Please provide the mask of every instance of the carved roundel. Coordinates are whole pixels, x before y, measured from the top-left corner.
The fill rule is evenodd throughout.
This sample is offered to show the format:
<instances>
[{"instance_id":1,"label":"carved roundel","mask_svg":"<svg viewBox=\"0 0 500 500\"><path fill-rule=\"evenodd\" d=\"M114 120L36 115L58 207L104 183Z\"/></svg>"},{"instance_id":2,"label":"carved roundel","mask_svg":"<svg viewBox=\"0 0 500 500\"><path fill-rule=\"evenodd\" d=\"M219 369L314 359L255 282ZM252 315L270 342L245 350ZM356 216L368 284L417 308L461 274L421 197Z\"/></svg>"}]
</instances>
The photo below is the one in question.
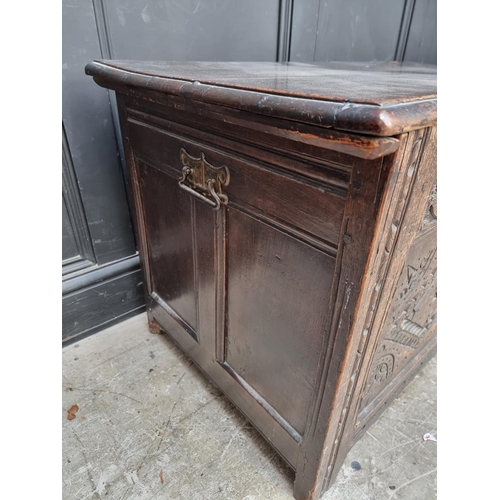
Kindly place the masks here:
<instances>
[{"instance_id":1,"label":"carved roundel","mask_svg":"<svg viewBox=\"0 0 500 500\"><path fill-rule=\"evenodd\" d=\"M377 364L374 375L374 382L381 382L387 378L392 372L394 367L394 357L392 354L388 354L379 359Z\"/></svg>"}]
</instances>

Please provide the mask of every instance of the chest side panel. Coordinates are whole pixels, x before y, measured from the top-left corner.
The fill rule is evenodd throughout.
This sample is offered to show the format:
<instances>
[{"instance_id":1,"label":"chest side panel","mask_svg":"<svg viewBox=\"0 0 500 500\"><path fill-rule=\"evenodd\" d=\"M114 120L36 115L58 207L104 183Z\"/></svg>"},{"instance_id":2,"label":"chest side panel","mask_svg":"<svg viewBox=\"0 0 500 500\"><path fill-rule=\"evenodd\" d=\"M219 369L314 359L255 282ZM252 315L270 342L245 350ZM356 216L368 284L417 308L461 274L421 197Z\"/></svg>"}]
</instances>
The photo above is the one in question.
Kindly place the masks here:
<instances>
[{"instance_id":1,"label":"chest side panel","mask_svg":"<svg viewBox=\"0 0 500 500\"><path fill-rule=\"evenodd\" d=\"M367 427L411 379L423 363L435 352L437 327L437 239L436 128L410 133L400 166L394 171L392 185L380 216L380 228L373 247L374 254L370 278L366 285L364 309L368 312L360 318L363 334L358 350L363 355L359 367L359 376L353 391L353 400L347 420L348 431L343 438L343 448L357 439Z\"/></svg>"},{"instance_id":2,"label":"chest side panel","mask_svg":"<svg viewBox=\"0 0 500 500\"><path fill-rule=\"evenodd\" d=\"M419 359L420 355L430 350L435 345L437 324L437 246L436 231L437 227L436 190L435 184L429 198L428 207L420 229L409 250L400 272L399 277L377 345L363 391L359 409L358 422L364 421L377 404L379 398L383 396L400 377L404 377L413 359Z\"/></svg>"},{"instance_id":3,"label":"chest side panel","mask_svg":"<svg viewBox=\"0 0 500 500\"><path fill-rule=\"evenodd\" d=\"M361 289L356 301L355 313L349 319L349 340L343 352L344 360L342 370L334 383L336 390L333 404L326 420L325 442L330 445L322 451L319 477L316 481L316 491L326 491L332 483L353 443L399 391L408 374L415 373L423 359L434 346L434 313L427 309L427 297L433 297L433 260L432 243L426 243L432 237L435 221L429 219L428 208L436 178L435 129L425 129L401 137L402 147L389 166L388 176L375 222L374 230L364 262L364 270L360 282ZM384 360L384 330L391 312L398 320L396 324L408 329L412 335L417 331L416 324L429 330L422 338L419 349L392 342L396 349L403 347L409 349L399 358L395 372L395 351ZM422 264L422 279L418 273L411 277L414 281L410 293L403 287L399 292L405 303L394 302L403 267L407 263L418 269ZM375 386L370 384L374 377L382 382ZM399 339L397 332L391 331L395 338ZM434 204L431 212L437 214ZM435 303L430 299L431 309Z\"/></svg>"}]
</instances>

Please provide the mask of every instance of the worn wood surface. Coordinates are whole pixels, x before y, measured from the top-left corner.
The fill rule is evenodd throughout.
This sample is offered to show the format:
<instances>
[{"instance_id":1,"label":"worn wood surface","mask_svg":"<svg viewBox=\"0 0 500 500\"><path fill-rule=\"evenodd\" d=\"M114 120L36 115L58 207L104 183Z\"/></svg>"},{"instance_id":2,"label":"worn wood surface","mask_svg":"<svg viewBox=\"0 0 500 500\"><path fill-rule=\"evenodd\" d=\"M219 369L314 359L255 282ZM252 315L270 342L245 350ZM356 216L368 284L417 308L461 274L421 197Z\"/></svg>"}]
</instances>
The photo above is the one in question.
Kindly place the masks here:
<instances>
[{"instance_id":1,"label":"worn wood surface","mask_svg":"<svg viewBox=\"0 0 500 500\"><path fill-rule=\"evenodd\" d=\"M228 210L227 248L228 257L227 280L227 345L225 362L264 398L294 429L293 434L299 441L304 434L308 410L313 398L316 369L320 358L329 316L329 300L331 293L335 260L333 256L317 249L247 213L232 208ZM307 262L307 266L297 266L298 262Z\"/></svg>"},{"instance_id":2,"label":"worn wood surface","mask_svg":"<svg viewBox=\"0 0 500 500\"><path fill-rule=\"evenodd\" d=\"M436 97L435 68L431 66L390 63L323 63L319 64L283 63L195 62L181 63L175 62L113 61L97 61L89 65L87 71L91 74L109 67L110 72L113 67L125 73L134 74L148 78L162 78L166 80L180 80L202 84L280 95L338 102L347 101L352 103L377 105L388 104L398 104Z\"/></svg>"},{"instance_id":3,"label":"worn wood surface","mask_svg":"<svg viewBox=\"0 0 500 500\"><path fill-rule=\"evenodd\" d=\"M294 493L297 500L319 498L329 475L331 456L336 453L342 437L338 430L344 425L348 402L346 400L353 382L348 372L349 358L356 357L357 351L352 347L353 333L352 325L356 318L360 295L363 291L363 281L369 270L365 267L373 238L381 199L386 186L387 177L397 158L391 156L380 160L374 165L360 163L353 168L348 198L344 214L342 245L340 249L335 272L336 282L335 301L331 325L321 364L319 365L315 391L316 397L310 413L306 438L302 444L297 465L297 476Z\"/></svg>"},{"instance_id":4,"label":"worn wood surface","mask_svg":"<svg viewBox=\"0 0 500 500\"><path fill-rule=\"evenodd\" d=\"M134 119L129 121L128 126L136 154L148 160L159 168L167 171L178 180L181 178L182 164L180 160L180 150L183 149L195 156L199 156L203 152L210 163L217 166L227 165L231 177L230 184L223 189L232 203L245 206L250 205L264 214L273 214L274 218L295 227L303 226L304 230L321 239L336 245L338 241L345 195L345 191L340 186L332 194L332 190L318 182L306 183L297 179L283 176L277 171L266 165L259 165L256 161L249 162L236 155L237 145L232 143L233 155L225 154L211 145L201 145L199 141L195 141L154 128ZM177 188L181 201L187 198ZM309 203L312 198L316 201L314 207ZM283 205L288 207L287 211L282 210Z\"/></svg>"},{"instance_id":5,"label":"worn wood surface","mask_svg":"<svg viewBox=\"0 0 500 500\"><path fill-rule=\"evenodd\" d=\"M410 248L421 226L428 216L429 198L435 185L436 167L435 146L435 129L412 132L404 142L404 146L394 160L387 186L383 196L362 286L362 293L359 299L351 328L351 344L346 351L343 372L337 387L341 388L342 403L335 401L334 406L338 409L342 408L342 417L330 423L332 434L333 447L329 453L329 464L322 488L324 492L332 484L340 467L339 457L344 456L353 443L406 383L415 375L417 369L434 354L436 334L435 324L436 304L434 299L435 289L435 266L428 283L417 283L412 291L406 267L401 271L402 259L429 261L428 250L416 249L411 258ZM394 365L386 364L388 358L395 359L391 350L400 351L398 337L406 334L403 330L405 323L415 318L415 314L420 307L417 320L431 327L422 338L420 349L407 351L398 357L399 377L393 377ZM388 309L399 309L399 315L394 322L391 334L397 342L386 342L383 334L376 347L375 339L380 339L378 319L387 315ZM433 220L430 236L431 258L435 250L435 220ZM400 273L404 275L405 282L399 292L394 291ZM369 366L376 383L375 388L365 386L373 382L365 373ZM364 413L358 414L363 396L365 405L372 404ZM419 298L428 298L421 305ZM371 361L374 355L376 361L374 366ZM364 397L361 389L368 390Z\"/></svg>"},{"instance_id":6,"label":"worn wood surface","mask_svg":"<svg viewBox=\"0 0 500 500\"><path fill-rule=\"evenodd\" d=\"M264 63L179 63L116 61L96 61L86 66L86 73L93 76L97 83L106 87L125 86L181 96L188 99L229 107L269 116L311 124L318 126L379 136L391 136L407 131L433 125L436 121L436 68L431 66L391 63L387 64L325 63L321 65Z\"/></svg>"},{"instance_id":7,"label":"worn wood surface","mask_svg":"<svg viewBox=\"0 0 500 500\"><path fill-rule=\"evenodd\" d=\"M158 72L146 86L145 75L106 66L96 80L113 84L117 71L124 76L118 84L121 128L130 172L136 226L147 292L148 317L153 331L164 330L233 402L296 471L294 494L297 500L317 500L333 482L350 447L431 353L435 334L434 267L411 274L409 290L405 290L403 262L416 269L431 246L437 211L433 188L435 184L435 129L428 115L414 131L388 139L345 134L320 127L249 112L249 108L231 109L235 90L244 100L255 91L217 86L219 101L209 101L197 82L189 92L173 92L181 66L145 64L144 72ZM383 109L397 101L403 130L414 128L415 106L436 101L416 84L435 78L427 68L414 67L403 76L414 84L391 88L389 96L378 88L399 72L384 66L373 72L338 66L336 71L356 79L362 73L365 90L353 89L352 99L361 101L349 112L365 130L377 126L367 109ZM383 346L388 334L395 341L421 336L420 349ZM312 93L299 99L314 115L327 101ZM309 72L321 78L329 68L318 67ZM98 62L87 69L95 75L105 66ZM264 64L257 78L269 77L270 67ZM369 141L379 141L377 154L370 154ZM418 230L430 236L414 244ZM285 98L295 101L292 82ZM200 79L208 78L195 63ZM377 102L362 102L370 94ZM223 171L222 180L209 180ZM275 66L280 71L286 73L288 66ZM285 84L278 78L275 88ZM400 279L399 292L393 286Z\"/></svg>"},{"instance_id":8,"label":"worn wood surface","mask_svg":"<svg viewBox=\"0 0 500 500\"><path fill-rule=\"evenodd\" d=\"M152 289L170 305L186 323L186 327L195 337L198 330L197 297L196 274L195 265L193 259L193 252L196 246L193 236L192 220L193 202L191 198L184 195L178 186L176 178L172 177L157 169L139 161L138 166L139 180L148 240L148 249L150 257L151 283Z\"/></svg>"},{"instance_id":9,"label":"worn wood surface","mask_svg":"<svg viewBox=\"0 0 500 500\"><path fill-rule=\"evenodd\" d=\"M402 388L410 381L425 362L436 352L437 308L437 193L436 170L436 129L431 129L415 135L405 149L404 167L395 182L399 195L397 201L391 201L391 208L385 211L384 222L385 229L381 233L387 241L378 240L379 249L383 246L391 252L391 260L373 266L377 271L376 281L386 283L380 291L379 302L373 314L367 316L365 325L371 332L349 414L344 446L348 448L380 414ZM397 232L392 230L397 225Z\"/></svg>"},{"instance_id":10,"label":"worn wood surface","mask_svg":"<svg viewBox=\"0 0 500 500\"><path fill-rule=\"evenodd\" d=\"M130 116L163 128L181 130L184 135L190 135L204 133L214 134L219 144L225 137L238 140L240 144L238 151L243 153L242 147L247 145L256 147L252 151L251 156L267 154L269 150L282 154L285 150L290 158L299 158L302 165L307 158L310 162L327 164L331 169L331 164L339 161L345 154L367 159L374 159L392 153L399 148L399 139L392 137L375 137L346 133L324 128L320 128L292 121L285 121L265 116L199 102L193 102L180 97L170 96L158 92L133 89L133 92L127 92L127 88L119 86L119 91L125 93ZM279 155L274 161L279 161Z\"/></svg>"}]
</instances>

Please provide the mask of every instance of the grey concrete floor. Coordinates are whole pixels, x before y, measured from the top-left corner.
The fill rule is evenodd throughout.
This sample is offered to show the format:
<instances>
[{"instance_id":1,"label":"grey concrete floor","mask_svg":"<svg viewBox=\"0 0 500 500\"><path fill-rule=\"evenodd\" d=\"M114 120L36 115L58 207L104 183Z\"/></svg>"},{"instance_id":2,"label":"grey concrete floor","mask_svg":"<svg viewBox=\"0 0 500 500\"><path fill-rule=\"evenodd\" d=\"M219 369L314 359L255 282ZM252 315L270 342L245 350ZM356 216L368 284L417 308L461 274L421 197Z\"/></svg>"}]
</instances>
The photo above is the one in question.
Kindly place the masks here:
<instances>
[{"instance_id":1,"label":"grey concrete floor","mask_svg":"<svg viewBox=\"0 0 500 500\"><path fill-rule=\"evenodd\" d=\"M154 499L225 500L289 500L293 498L293 474L261 436L173 343L164 336L149 334L145 313L63 349L63 392L62 403L63 439L63 499L150 500ZM428 364L351 450L333 487L323 496L324 500L436 499L437 443L421 439L425 432L436 435L436 360L432 359ZM74 419L68 420L68 410L74 405L78 406ZM351 464L355 460L362 468L355 471Z\"/></svg>"}]
</instances>

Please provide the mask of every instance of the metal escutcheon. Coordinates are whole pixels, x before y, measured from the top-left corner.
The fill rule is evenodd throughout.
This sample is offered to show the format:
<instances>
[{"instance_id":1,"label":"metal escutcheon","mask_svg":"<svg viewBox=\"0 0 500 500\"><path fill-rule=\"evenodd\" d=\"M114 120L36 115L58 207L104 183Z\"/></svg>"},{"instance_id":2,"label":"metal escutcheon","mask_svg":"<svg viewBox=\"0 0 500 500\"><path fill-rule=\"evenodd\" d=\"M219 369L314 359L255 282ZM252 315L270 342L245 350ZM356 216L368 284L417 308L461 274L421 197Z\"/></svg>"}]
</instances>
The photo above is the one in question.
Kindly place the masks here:
<instances>
[{"instance_id":1,"label":"metal escutcheon","mask_svg":"<svg viewBox=\"0 0 500 500\"><path fill-rule=\"evenodd\" d=\"M200 158L195 158L188 154L184 148L181 148L180 153L181 162L183 163L182 176L178 183L183 190L210 206L215 210L219 210L222 204L227 205L228 201L228 197L222 192L222 188L229 185L230 176L228 167L224 165L220 167L214 167L207 162L203 152Z\"/></svg>"}]
</instances>

